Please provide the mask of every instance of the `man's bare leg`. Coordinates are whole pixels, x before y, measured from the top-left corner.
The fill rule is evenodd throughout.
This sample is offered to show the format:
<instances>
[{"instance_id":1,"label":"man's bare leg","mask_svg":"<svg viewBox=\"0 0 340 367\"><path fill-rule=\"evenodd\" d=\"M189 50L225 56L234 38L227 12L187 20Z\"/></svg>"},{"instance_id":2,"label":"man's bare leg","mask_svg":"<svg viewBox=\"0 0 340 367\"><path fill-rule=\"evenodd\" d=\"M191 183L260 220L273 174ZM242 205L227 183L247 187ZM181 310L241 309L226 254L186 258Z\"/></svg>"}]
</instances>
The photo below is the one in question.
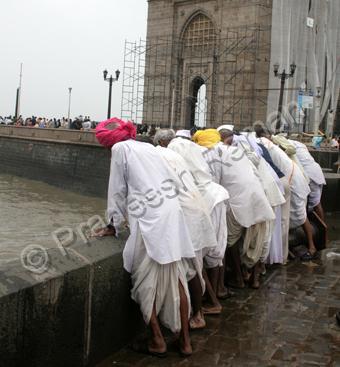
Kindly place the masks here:
<instances>
[{"instance_id":1,"label":"man's bare leg","mask_svg":"<svg viewBox=\"0 0 340 367\"><path fill-rule=\"evenodd\" d=\"M308 243L308 247L309 251L312 256L317 252L317 250L314 244L313 237L313 230L308 218L307 218L304 224L303 225L303 229L306 235Z\"/></svg>"},{"instance_id":2,"label":"man's bare leg","mask_svg":"<svg viewBox=\"0 0 340 367\"><path fill-rule=\"evenodd\" d=\"M149 324L151 330L152 336L148 343L148 350L152 353L165 353L167 349L167 347L163 336L161 331L156 313L156 309L154 305Z\"/></svg>"},{"instance_id":3,"label":"man's bare leg","mask_svg":"<svg viewBox=\"0 0 340 367\"><path fill-rule=\"evenodd\" d=\"M203 277L205 281L208 301L208 305L203 306L203 312L206 314L220 314L222 310L222 307L216 295L216 292L213 287L205 269L203 271Z\"/></svg>"},{"instance_id":4,"label":"man's bare leg","mask_svg":"<svg viewBox=\"0 0 340 367\"><path fill-rule=\"evenodd\" d=\"M183 287L180 281L179 282L180 305L181 328L180 337L179 343L180 341L180 353L184 356L188 356L192 354L192 348L190 340L189 329L189 323L188 316L189 308L187 298Z\"/></svg>"},{"instance_id":5,"label":"man's bare leg","mask_svg":"<svg viewBox=\"0 0 340 367\"><path fill-rule=\"evenodd\" d=\"M191 302L193 310L193 315L190 320L189 322L191 330L192 329L199 329L203 328L207 325L206 324L202 310L202 288L200 280L198 275L196 275L192 280L188 282L189 289L191 298Z\"/></svg>"},{"instance_id":6,"label":"man's bare leg","mask_svg":"<svg viewBox=\"0 0 340 367\"><path fill-rule=\"evenodd\" d=\"M240 254L239 249L239 247L242 241L242 239L240 239L236 244L229 248L229 252L231 261L232 270L235 277L234 281L229 280L227 285L237 288L244 288L245 286L241 264Z\"/></svg>"},{"instance_id":7,"label":"man's bare leg","mask_svg":"<svg viewBox=\"0 0 340 367\"><path fill-rule=\"evenodd\" d=\"M317 214L322 221L325 222L325 217L323 208L320 202L318 205L313 208L313 209Z\"/></svg>"},{"instance_id":8,"label":"man's bare leg","mask_svg":"<svg viewBox=\"0 0 340 367\"><path fill-rule=\"evenodd\" d=\"M250 286L255 289L258 289L260 286L259 276L260 277L261 266L260 262L257 262L255 266L252 269L252 273L250 279Z\"/></svg>"},{"instance_id":9,"label":"man's bare leg","mask_svg":"<svg viewBox=\"0 0 340 367\"><path fill-rule=\"evenodd\" d=\"M230 297L230 293L229 289L225 286L225 262L223 262L223 266L220 266L219 269L218 284L217 293L217 297L220 299L225 299Z\"/></svg>"}]
</instances>

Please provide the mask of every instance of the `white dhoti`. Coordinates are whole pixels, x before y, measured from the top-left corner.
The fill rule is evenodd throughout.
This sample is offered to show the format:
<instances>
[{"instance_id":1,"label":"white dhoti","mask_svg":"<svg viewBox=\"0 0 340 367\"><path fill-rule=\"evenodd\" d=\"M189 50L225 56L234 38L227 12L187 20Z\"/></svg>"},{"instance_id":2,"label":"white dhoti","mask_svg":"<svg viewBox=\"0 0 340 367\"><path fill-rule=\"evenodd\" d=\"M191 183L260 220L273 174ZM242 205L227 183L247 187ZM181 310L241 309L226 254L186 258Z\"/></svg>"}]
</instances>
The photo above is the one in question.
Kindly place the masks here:
<instances>
[{"instance_id":1,"label":"white dhoti","mask_svg":"<svg viewBox=\"0 0 340 367\"><path fill-rule=\"evenodd\" d=\"M263 253L264 248L264 244L266 240L266 236L268 236L268 222L261 222L250 227L246 229L243 244L241 251L241 260L248 268L252 268L260 259Z\"/></svg>"},{"instance_id":2,"label":"white dhoti","mask_svg":"<svg viewBox=\"0 0 340 367\"><path fill-rule=\"evenodd\" d=\"M288 258L289 248L289 231L290 215L290 211L291 199L290 201L291 191L290 186L288 181L285 176L280 179L284 189L284 196L286 201L285 203L281 205L281 224L282 236L283 258L283 263L287 263L286 262Z\"/></svg>"},{"instance_id":3,"label":"white dhoti","mask_svg":"<svg viewBox=\"0 0 340 367\"><path fill-rule=\"evenodd\" d=\"M311 191L308 198L308 211L312 211L314 207L315 207L319 204L320 204L323 187L323 184L318 184L314 181L311 178L309 185Z\"/></svg>"},{"instance_id":4,"label":"white dhoti","mask_svg":"<svg viewBox=\"0 0 340 367\"><path fill-rule=\"evenodd\" d=\"M227 221L228 233L227 246L230 247L234 246L242 237L244 233L245 229L243 226L238 223L231 209L229 208L227 212Z\"/></svg>"},{"instance_id":5,"label":"white dhoti","mask_svg":"<svg viewBox=\"0 0 340 367\"><path fill-rule=\"evenodd\" d=\"M307 218L307 212L306 208L307 204L307 197L300 197L300 196L295 193L297 192L292 191L291 193L290 214L290 220L289 227L292 228L296 228L304 224Z\"/></svg>"},{"instance_id":6,"label":"white dhoti","mask_svg":"<svg viewBox=\"0 0 340 367\"><path fill-rule=\"evenodd\" d=\"M216 236L217 242L217 246L208 250L204 258L205 266L208 268L212 268L223 265L223 261L225 254L227 243L228 234L227 225L227 208L225 202L221 202L216 205L212 211L211 215L211 219Z\"/></svg>"},{"instance_id":7,"label":"white dhoti","mask_svg":"<svg viewBox=\"0 0 340 367\"><path fill-rule=\"evenodd\" d=\"M278 206L274 208L274 213L275 211L276 218L269 248L269 253L267 259L267 263L270 264L283 264L285 261L284 254L282 230L282 226L281 225L282 221L281 210L281 206Z\"/></svg>"},{"instance_id":8,"label":"white dhoti","mask_svg":"<svg viewBox=\"0 0 340 367\"><path fill-rule=\"evenodd\" d=\"M189 307L188 309L190 313L190 298L187 284L185 264L183 260L161 265L150 258L147 254L140 231L137 236L138 242L135 247L138 248L138 255L134 258L131 276L132 284L131 296L133 300L139 304L144 320L148 325L155 305L156 313L162 324L175 333L181 331L180 305L179 282L181 283L185 292Z\"/></svg>"}]
</instances>

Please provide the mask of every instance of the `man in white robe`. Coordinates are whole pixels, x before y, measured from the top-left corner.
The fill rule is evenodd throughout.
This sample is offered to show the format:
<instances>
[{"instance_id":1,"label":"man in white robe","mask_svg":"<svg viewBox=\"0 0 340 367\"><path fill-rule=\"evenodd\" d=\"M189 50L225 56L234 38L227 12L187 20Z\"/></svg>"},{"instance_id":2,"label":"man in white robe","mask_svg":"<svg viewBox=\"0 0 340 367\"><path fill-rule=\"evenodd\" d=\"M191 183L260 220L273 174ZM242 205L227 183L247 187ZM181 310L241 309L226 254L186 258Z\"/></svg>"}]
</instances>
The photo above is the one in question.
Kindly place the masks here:
<instances>
[{"instance_id":1,"label":"man in white robe","mask_svg":"<svg viewBox=\"0 0 340 367\"><path fill-rule=\"evenodd\" d=\"M107 147L111 147L111 163L108 196L108 218L117 235L128 221L130 229L130 234L123 252L124 267L131 275L133 287L131 293L132 297L140 306L145 322L151 327L152 337L148 344L148 352L154 355L163 356L166 352L166 344L160 329L158 319L174 333L180 332L179 346L181 354L189 356L192 352L189 334L189 324L190 300L186 277L184 258L196 258L189 230L186 224L185 217L178 199L178 191L175 184L177 179L167 165L155 147L150 144L135 141L135 128L132 123L127 123L115 118L97 125L96 136L100 143Z\"/></svg>"},{"instance_id":2,"label":"man in white robe","mask_svg":"<svg viewBox=\"0 0 340 367\"><path fill-rule=\"evenodd\" d=\"M203 254L205 265L215 297L210 299L211 306L204 307L205 314L216 314L220 313L222 308L217 299L219 271L223 264L227 242L226 204L226 200L228 200L229 196L228 192L221 186L214 182L207 164L203 157L200 148L190 140L177 137L169 143L168 148L180 154L185 161L201 194L206 202L212 221L218 246L212 249Z\"/></svg>"},{"instance_id":3,"label":"man in white robe","mask_svg":"<svg viewBox=\"0 0 340 367\"><path fill-rule=\"evenodd\" d=\"M233 248L235 252L240 250L236 246L244 235L244 239L241 249L242 262L249 268L254 267L260 259L263 251L263 245L266 234L266 221L270 221L275 219L274 214L266 197L253 165L247 157L243 150L229 145L232 141L230 138L231 134L223 134L228 130L222 129L219 134L214 128L195 133L194 139L198 144L210 147L203 141L211 137L217 136L214 141L215 145L209 148L205 156L208 161L208 165L216 172L216 177L219 177L220 184L227 189L230 194L229 203L229 208L227 216L228 226L228 247ZM232 253L233 258L236 266L235 272L239 283L238 286L244 286L240 268L237 263L236 254ZM223 144L217 142L222 139ZM255 279L253 284L257 286Z\"/></svg>"},{"instance_id":4,"label":"man in white robe","mask_svg":"<svg viewBox=\"0 0 340 367\"><path fill-rule=\"evenodd\" d=\"M282 241L281 218L281 207L286 201L283 195L284 191L283 187L277 175L273 169L262 156L264 153L250 133L241 133L241 135L233 135L232 145L237 146L244 151L246 155L253 164L256 169L255 173L259 178L268 200L275 214L275 221L267 221L267 235L264 244L263 253L260 260L261 261L263 270L265 270L264 263L267 262L269 255L274 253L278 255L283 252ZM279 256L275 256L275 263L284 263L283 255Z\"/></svg>"},{"instance_id":5,"label":"man in white robe","mask_svg":"<svg viewBox=\"0 0 340 367\"><path fill-rule=\"evenodd\" d=\"M184 214L190 233L196 255L196 259L187 259L188 271L187 279L188 279L193 311L193 315L189 322L192 329L199 329L205 327L205 322L202 310L202 296L205 290L205 284L203 278L203 264L202 251L205 253L217 247L217 242L210 216L206 203L198 189L190 172L190 170L183 158L179 154L172 150L166 148L171 140L175 138L175 132L170 129L159 129L156 133L154 139L154 143L157 147L158 151L178 178L177 188L179 193L178 198Z\"/></svg>"},{"instance_id":6,"label":"man in white robe","mask_svg":"<svg viewBox=\"0 0 340 367\"><path fill-rule=\"evenodd\" d=\"M309 184L310 190L310 194L308 198L308 211L315 210L318 215L323 221L325 220L324 213L321 202L322 191L323 187L326 183L324 175L320 166L314 159L310 153L306 145L300 142L293 140L287 140L296 147L296 155L307 176L308 176L310 180Z\"/></svg>"},{"instance_id":7,"label":"man in white robe","mask_svg":"<svg viewBox=\"0 0 340 367\"><path fill-rule=\"evenodd\" d=\"M317 251L314 244L312 227L307 217L307 213L306 209L308 196L310 193L308 182L297 163L290 159L283 149L264 136L264 132L258 131L258 141L267 148L272 159L276 166L283 172L289 183L291 193L290 198L290 213L289 228L296 228L302 225L308 241L308 253L302 258L307 260L313 257ZM285 250L285 254L288 259L288 246Z\"/></svg>"}]
</instances>

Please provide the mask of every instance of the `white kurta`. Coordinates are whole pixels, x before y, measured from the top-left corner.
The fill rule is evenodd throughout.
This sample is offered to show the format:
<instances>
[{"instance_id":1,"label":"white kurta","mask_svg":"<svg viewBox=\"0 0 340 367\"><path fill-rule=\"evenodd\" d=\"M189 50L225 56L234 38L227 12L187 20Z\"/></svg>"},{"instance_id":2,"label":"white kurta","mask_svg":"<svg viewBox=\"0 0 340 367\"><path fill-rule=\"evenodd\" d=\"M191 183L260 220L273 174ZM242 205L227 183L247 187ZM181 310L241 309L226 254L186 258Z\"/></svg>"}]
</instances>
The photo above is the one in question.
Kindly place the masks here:
<instances>
[{"instance_id":1,"label":"white kurta","mask_svg":"<svg viewBox=\"0 0 340 367\"><path fill-rule=\"evenodd\" d=\"M243 227L248 228L253 225L262 222L275 219L274 213L266 196L259 179L256 175L253 166L243 151L237 147L220 144L215 147L219 160L215 160L211 165L217 165L216 171L221 171L221 184L229 191L230 195L229 204L235 218Z\"/></svg>"},{"instance_id":2,"label":"white kurta","mask_svg":"<svg viewBox=\"0 0 340 367\"><path fill-rule=\"evenodd\" d=\"M275 172L262 156L262 151L260 147L256 150L255 149L256 141L250 136L246 137L242 135L240 136L234 136L232 145L238 147L244 151L249 160L253 163L257 170L255 173L259 178L270 204L273 207L284 204L285 200L279 185L277 181L279 180Z\"/></svg>"},{"instance_id":3,"label":"white kurta","mask_svg":"<svg viewBox=\"0 0 340 367\"><path fill-rule=\"evenodd\" d=\"M295 228L301 225L306 221L307 215L306 209L307 199L310 192L310 189L303 173L296 163L288 157L286 153L276 145L266 138L262 137L259 140L268 150L271 157L275 165L280 169L287 179L289 183L291 191L290 223L290 228Z\"/></svg>"},{"instance_id":4,"label":"white kurta","mask_svg":"<svg viewBox=\"0 0 340 367\"><path fill-rule=\"evenodd\" d=\"M308 204L309 210L311 210L320 203L323 185L327 184L322 170L320 166L314 159L310 153L306 145L300 142L292 140L288 140L296 147L296 155L307 176L308 176L310 180L309 185L311 191L309 197Z\"/></svg>"},{"instance_id":5,"label":"white kurta","mask_svg":"<svg viewBox=\"0 0 340 367\"><path fill-rule=\"evenodd\" d=\"M183 158L179 154L172 150L158 146L156 148L167 163L173 172L178 178L178 199L182 208L191 237L193 245L195 251L199 251L207 248L216 247L217 244L215 235L208 208L205 201L199 191L187 165Z\"/></svg>"},{"instance_id":6,"label":"white kurta","mask_svg":"<svg viewBox=\"0 0 340 367\"><path fill-rule=\"evenodd\" d=\"M155 147L149 144L130 140L115 144L112 148L111 169L110 174L108 196L108 218L112 220L117 231L128 221L131 233L127 241L123 254L125 269L131 273L137 242L136 236L139 229L144 242L148 256L159 264L168 264L182 259L195 257L194 250L189 230L186 224L184 214L179 202L176 186L177 179L168 167Z\"/></svg>"},{"instance_id":7,"label":"white kurta","mask_svg":"<svg viewBox=\"0 0 340 367\"><path fill-rule=\"evenodd\" d=\"M168 147L182 156L191 172L194 178L196 184L208 207L212 223L215 230L214 232L217 242L217 246L209 251L204 252L206 259L206 266L210 268L221 266L227 244L226 206L225 202L229 197L227 190L220 185L214 182L208 165L204 158L200 147L187 139L177 138L172 140Z\"/></svg>"},{"instance_id":8,"label":"white kurta","mask_svg":"<svg viewBox=\"0 0 340 367\"><path fill-rule=\"evenodd\" d=\"M211 220L209 211L205 201L198 189L187 165L183 158L173 150L157 146L156 148L178 178L178 189L179 193L178 198L183 211L195 251L196 259L186 260L187 270L187 280L190 281L197 274L201 282L203 293L205 289L205 284L202 276L203 264L202 254L207 252L211 249L217 247L217 241L214 228Z\"/></svg>"},{"instance_id":9,"label":"white kurta","mask_svg":"<svg viewBox=\"0 0 340 367\"><path fill-rule=\"evenodd\" d=\"M155 147L149 144L130 140L115 144L112 148L111 166L108 195L108 217L112 222L118 232L126 221L130 226L130 234L123 252L124 266L127 271L131 273L132 285L131 296L140 306L145 321L148 325L154 307L162 323L174 332L178 332L181 328L179 282L182 284L190 307L190 300L184 263L185 258L195 258L195 253L189 230L186 224L185 217L178 199L177 178L170 169Z\"/></svg>"},{"instance_id":10,"label":"white kurta","mask_svg":"<svg viewBox=\"0 0 340 367\"><path fill-rule=\"evenodd\" d=\"M171 141L168 148L176 152L182 156L194 178L196 184L207 204L210 211L210 213L217 204L228 199L229 197L227 190L214 182L209 167L202 154L200 147L191 141L181 138L176 138Z\"/></svg>"}]
</instances>

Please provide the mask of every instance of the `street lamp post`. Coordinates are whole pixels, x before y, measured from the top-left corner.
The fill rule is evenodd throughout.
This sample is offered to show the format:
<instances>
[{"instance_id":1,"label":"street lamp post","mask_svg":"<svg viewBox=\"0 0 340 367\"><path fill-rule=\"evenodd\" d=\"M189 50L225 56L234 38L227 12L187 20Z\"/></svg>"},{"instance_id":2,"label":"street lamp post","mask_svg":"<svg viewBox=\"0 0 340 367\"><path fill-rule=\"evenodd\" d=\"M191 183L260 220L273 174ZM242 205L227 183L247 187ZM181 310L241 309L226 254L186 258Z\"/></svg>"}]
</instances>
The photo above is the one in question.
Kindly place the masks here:
<instances>
[{"instance_id":1,"label":"street lamp post","mask_svg":"<svg viewBox=\"0 0 340 367\"><path fill-rule=\"evenodd\" d=\"M286 79L288 79L294 76L296 68L296 64L292 63L290 66L290 72L288 75L285 70L285 68L282 73L279 73L279 64L277 63L275 64L274 65L274 73L275 77L280 78L281 82L280 90L280 94L278 108L278 112L276 125L276 129L277 133L280 130L281 124L282 107L283 103L283 96L285 84Z\"/></svg>"},{"instance_id":2,"label":"street lamp post","mask_svg":"<svg viewBox=\"0 0 340 367\"><path fill-rule=\"evenodd\" d=\"M110 119L111 117L111 106L112 88L112 83L118 81L120 75L120 71L117 69L115 72L115 78L112 77L112 75L108 78L107 76L109 71L105 70L103 72L104 81L110 82L109 83L109 92L108 105L108 109L107 118Z\"/></svg>"},{"instance_id":3,"label":"street lamp post","mask_svg":"<svg viewBox=\"0 0 340 367\"><path fill-rule=\"evenodd\" d=\"M68 109L68 124L70 120L70 113L71 101L71 97L72 87L70 87L68 88L69 94Z\"/></svg>"},{"instance_id":4,"label":"street lamp post","mask_svg":"<svg viewBox=\"0 0 340 367\"><path fill-rule=\"evenodd\" d=\"M320 116L321 98L321 87L319 86L316 87L316 91L315 100L316 100L315 107L314 127L313 131L315 135L318 135L319 128L320 122Z\"/></svg>"}]
</instances>

